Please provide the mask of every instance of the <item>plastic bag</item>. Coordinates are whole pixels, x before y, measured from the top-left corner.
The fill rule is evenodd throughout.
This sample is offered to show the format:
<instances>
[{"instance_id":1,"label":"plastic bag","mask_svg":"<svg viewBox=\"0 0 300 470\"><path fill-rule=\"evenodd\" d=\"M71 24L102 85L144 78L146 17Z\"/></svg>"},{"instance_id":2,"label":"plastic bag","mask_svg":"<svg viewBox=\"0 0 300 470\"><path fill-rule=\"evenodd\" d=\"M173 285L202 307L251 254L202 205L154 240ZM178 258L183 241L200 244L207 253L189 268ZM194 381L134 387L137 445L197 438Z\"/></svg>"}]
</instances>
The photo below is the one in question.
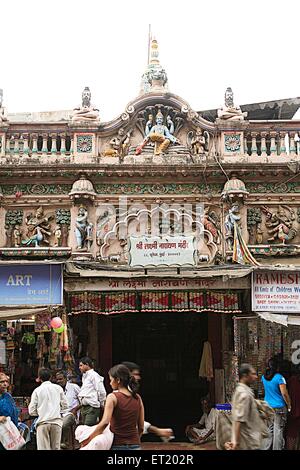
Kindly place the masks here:
<instances>
[{"instance_id":1,"label":"plastic bag","mask_svg":"<svg viewBox=\"0 0 300 470\"><path fill-rule=\"evenodd\" d=\"M0 423L0 441L3 446L6 450L17 450L21 448L25 445L25 440L21 435L18 429L11 420L11 418L7 417L4 423Z\"/></svg>"},{"instance_id":2,"label":"plastic bag","mask_svg":"<svg viewBox=\"0 0 300 470\"><path fill-rule=\"evenodd\" d=\"M109 450L113 444L114 434L110 431L110 427L109 425L104 429L103 433L97 436L90 441L91 442L79 450ZM76 428L75 434L75 438L80 442L81 442L88 438L98 425L92 426L81 425Z\"/></svg>"}]
</instances>

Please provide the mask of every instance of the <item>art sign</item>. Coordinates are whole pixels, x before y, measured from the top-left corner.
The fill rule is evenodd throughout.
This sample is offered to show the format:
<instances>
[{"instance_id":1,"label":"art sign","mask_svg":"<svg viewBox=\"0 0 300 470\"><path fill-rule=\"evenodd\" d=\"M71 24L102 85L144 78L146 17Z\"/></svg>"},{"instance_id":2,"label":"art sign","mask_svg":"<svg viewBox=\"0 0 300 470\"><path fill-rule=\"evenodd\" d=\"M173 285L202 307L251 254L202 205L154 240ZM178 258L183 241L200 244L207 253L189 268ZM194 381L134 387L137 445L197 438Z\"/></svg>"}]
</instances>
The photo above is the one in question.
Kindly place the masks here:
<instances>
[{"instance_id":1,"label":"art sign","mask_svg":"<svg viewBox=\"0 0 300 470\"><path fill-rule=\"evenodd\" d=\"M49 305L59 305L63 304L63 276L61 264L20 264L16 265L0 265L0 306L14 306Z\"/></svg>"}]
</instances>

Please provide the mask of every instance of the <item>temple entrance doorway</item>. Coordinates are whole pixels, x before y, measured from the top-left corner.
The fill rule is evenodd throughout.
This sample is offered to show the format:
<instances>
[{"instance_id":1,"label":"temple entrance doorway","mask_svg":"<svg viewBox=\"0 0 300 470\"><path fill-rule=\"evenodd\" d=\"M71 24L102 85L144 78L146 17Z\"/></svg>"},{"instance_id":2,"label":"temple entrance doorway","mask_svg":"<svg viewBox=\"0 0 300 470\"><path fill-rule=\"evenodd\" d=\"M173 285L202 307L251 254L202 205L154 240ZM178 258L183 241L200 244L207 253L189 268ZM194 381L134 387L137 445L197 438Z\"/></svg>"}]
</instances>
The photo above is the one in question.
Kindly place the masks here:
<instances>
[{"instance_id":1,"label":"temple entrance doorway","mask_svg":"<svg viewBox=\"0 0 300 470\"><path fill-rule=\"evenodd\" d=\"M152 313L128 314L112 318L112 363L116 364L125 360L135 362L141 366L142 373L141 392L145 407L145 419L158 427L173 427L176 437L183 438L185 425L197 421L201 415L200 404L200 398L208 392L208 385L205 379L199 379L198 374L203 344L207 340L208 324L207 314L183 313L175 313Z\"/></svg>"}]
</instances>

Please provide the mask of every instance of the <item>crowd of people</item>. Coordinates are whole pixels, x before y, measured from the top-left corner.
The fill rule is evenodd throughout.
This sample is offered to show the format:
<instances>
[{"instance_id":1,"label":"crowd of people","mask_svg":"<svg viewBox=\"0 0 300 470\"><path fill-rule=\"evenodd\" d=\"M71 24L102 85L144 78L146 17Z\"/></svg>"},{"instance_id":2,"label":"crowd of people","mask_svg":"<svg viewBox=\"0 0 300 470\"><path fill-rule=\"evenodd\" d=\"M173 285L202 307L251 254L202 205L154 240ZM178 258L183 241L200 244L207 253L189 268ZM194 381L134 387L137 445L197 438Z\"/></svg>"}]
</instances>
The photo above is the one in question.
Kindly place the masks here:
<instances>
[{"instance_id":1,"label":"crowd of people","mask_svg":"<svg viewBox=\"0 0 300 470\"><path fill-rule=\"evenodd\" d=\"M55 375L47 368L40 369L36 380L39 384L32 394L28 409L30 416L35 419L33 427L36 437L36 444L37 450L81 449L88 450L128 449L135 450L140 448L140 436L145 433L154 433L162 439L170 439L174 437L172 429L156 427L144 420L144 409L141 397L138 393L141 378L139 366L135 363L127 362L112 367L109 372L110 384L113 392L107 395L104 385L104 378L94 370L92 359L85 357L80 359L79 368L82 375L82 387L73 382L74 377L68 377L66 371L60 370ZM0 373L0 424L10 417L16 426L20 426L18 419L18 410L12 396L8 393L9 379L6 375Z\"/></svg>"},{"instance_id":2,"label":"crowd of people","mask_svg":"<svg viewBox=\"0 0 300 470\"><path fill-rule=\"evenodd\" d=\"M36 446L38 450L80 449L87 450L139 450L141 446L141 435L152 432L165 441L174 438L172 429L156 427L145 421L144 405L139 392L141 376L139 366L131 362L125 362L112 367L109 372L110 385L113 392L107 395L103 377L94 370L93 363L89 357L82 357L79 363L79 369L82 375L81 387L63 369L54 373L45 367L40 369L36 380L39 384L32 393L28 410L31 417L35 418L34 427L36 438ZM264 391L264 401L256 400L251 387L258 378L255 370L250 364L242 364L239 370L239 380L231 402L232 410L229 421L222 425L220 416L207 397L201 399L202 415L199 422L186 426L185 433L188 440L197 446L215 440L224 443L217 447L229 450L265 450L300 449L300 365L296 366L291 372L284 371L277 358L272 358L261 378ZM8 393L9 379L4 373L0 373L0 426L9 417L14 425L23 433L24 429L18 418L18 409L12 396ZM4 449L0 442L0 450Z\"/></svg>"}]
</instances>

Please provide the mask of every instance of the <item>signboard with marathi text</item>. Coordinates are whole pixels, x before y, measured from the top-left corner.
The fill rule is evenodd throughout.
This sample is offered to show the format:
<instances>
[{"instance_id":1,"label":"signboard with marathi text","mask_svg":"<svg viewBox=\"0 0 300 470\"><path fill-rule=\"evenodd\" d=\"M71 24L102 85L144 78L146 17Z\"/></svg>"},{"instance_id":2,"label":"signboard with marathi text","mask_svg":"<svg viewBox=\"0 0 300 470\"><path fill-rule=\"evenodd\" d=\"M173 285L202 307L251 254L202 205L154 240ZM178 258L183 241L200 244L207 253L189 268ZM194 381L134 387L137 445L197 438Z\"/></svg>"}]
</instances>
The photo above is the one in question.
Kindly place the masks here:
<instances>
[{"instance_id":1,"label":"signboard with marathi text","mask_svg":"<svg viewBox=\"0 0 300 470\"><path fill-rule=\"evenodd\" d=\"M157 266L164 265L169 266L174 265L178 266L187 265L196 265L195 259L194 236L176 236L154 237L144 237L130 237L130 250L129 262L130 266Z\"/></svg>"},{"instance_id":2,"label":"signboard with marathi text","mask_svg":"<svg viewBox=\"0 0 300 470\"><path fill-rule=\"evenodd\" d=\"M258 312L288 313L293 312L300 312L300 272L280 271L275 270L273 271L257 271L253 273L252 282L252 310Z\"/></svg>"},{"instance_id":3,"label":"signboard with marathi text","mask_svg":"<svg viewBox=\"0 0 300 470\"><path fill-rule=\"evenodd\" d=\"M24 265L21 264L17 265L0 265L0 306L7 306L55 305L59 305L63 304L63 276L61 264L26 264Z\"/></svg>"}]
</instances>

